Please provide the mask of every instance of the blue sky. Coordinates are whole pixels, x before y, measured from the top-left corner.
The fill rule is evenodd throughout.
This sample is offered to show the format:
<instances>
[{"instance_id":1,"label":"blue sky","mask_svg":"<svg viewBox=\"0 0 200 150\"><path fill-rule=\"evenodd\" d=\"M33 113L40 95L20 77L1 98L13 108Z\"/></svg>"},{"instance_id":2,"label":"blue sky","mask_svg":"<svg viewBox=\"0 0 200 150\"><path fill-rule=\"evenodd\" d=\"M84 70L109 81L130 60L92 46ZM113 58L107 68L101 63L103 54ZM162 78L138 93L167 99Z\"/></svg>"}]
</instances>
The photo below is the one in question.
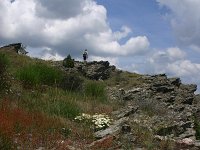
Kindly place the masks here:
<instances>
[{"instance_id":1,"label":"blue sky","mask_svg":"<svg viewBox=\"0 0 200 150\"><path fill-rule=\"evenodd\" d=\"M200 4L200 0L56 0L0 0L0 45L5 45L10 43L21 42L27 46L27 50L31 57L38 57L44 59L61 60L69 54L77 60L82 60L82 51L87 48L89 52L89 61L98 60L107 60L121 69L144 74L152 74L165 73L171 77L178 76L185 83L195 83L200 87Z\"/></svg>"},{"instance_id":2,"label":"blue sky","mask_svg":"<svg viewBox=\"0 0 200 150\"><path fill-rule=\"evenodd\" d=\"M152 47L162 48L166 48L170 45L174 45L175 41L171 28L170 23L164 15L170 11L165 7L160 8L159 3L158 3L154 0L101 0L97 0L98 5L99 4L104 5L107 10L108 17L108 21L110 24L112 29L115 30L119 30L120 27L125 24L131 28L132 29L133 29L132 35L134 36L141 35L146 35L150 40Z\"/></svg>"}]
</instances>

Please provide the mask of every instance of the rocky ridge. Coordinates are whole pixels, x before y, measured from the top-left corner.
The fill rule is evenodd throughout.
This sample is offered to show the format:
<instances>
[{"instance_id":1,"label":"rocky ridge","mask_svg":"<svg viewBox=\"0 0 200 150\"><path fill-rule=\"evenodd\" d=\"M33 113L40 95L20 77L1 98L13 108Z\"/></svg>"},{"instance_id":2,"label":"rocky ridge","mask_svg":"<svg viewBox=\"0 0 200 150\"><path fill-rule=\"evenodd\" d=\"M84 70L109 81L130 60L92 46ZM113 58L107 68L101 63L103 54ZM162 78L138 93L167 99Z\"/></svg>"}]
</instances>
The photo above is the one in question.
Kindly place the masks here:
<instances>
[{"instance_id":1,"label":"rocky ridge","mask_svg":"<svg viewBox=\"0 0 200 150\"><path fill-rule=\"evenodd\" d=\"M160 74L158 75L143 75L137 80L142 80L142 84L136 86L134 85L127 89L119 86L112 87L108 87L108 94L111 100L119 101L124 105L121 109L114 112L112 114L115 121L113 123L109 128L95 132L94 135L97 140L90 144L89 148L111 139L115 139L122 148L125 145L130 144L131 149L146 149L138 143L136 131L138 127L147 130L153 134L153 139L158 142L169 141L173 142L177 150L178 149L200 149L200 141L197 139L196 126L195 122L200 122L200 108L199 106L200 96L193 93L197 90L197 86L193 84L182 84L180 78L169 78L164 74ZM110 66L108 61L101 61L99 62L90 62L86 63L80 62L75 62L75 68L64 68L61 63L58 64L64 71L72 73L80 73L88 79L97 80L104 80L109 79L113 73L119 74L124 71L117 70L115 66ZM121 141L127 141L124 143Z\"/></svg>"},{"instance_id":2,"label":"rocky ridge","mask_svg":"<svg viewBox=\"0 0 200 150\"><path fill-rule=\"evenodd\" d=\"M97 131L94 134L97 140L88 145L88 149L94 149L100 143L114 139L118 146L118 149L127 149L128 144L130 149L136 149L145 150L144 146L141 142L140 135L136 133L141 130L152 133L153 142L158 143L169 141L175 144L174 149L187 149L196 150L200 149L200 143L196 127L200 121L200 95L195 95L194 93L198 87L193 84L182 84L180 78L169 78L164 74L160 74L158 75L142 75L137 79L142 81L140 85L133 85L128 88L124 88L123 86L115 85L117 86L107 88L110 99L114 101L119 101L122 103L122 107L118 110L113 112L112 116L114 120L112 125L104 130ZM103 81L110 78L115 73L119 74L123 72L116 69L116 66L110 66L108 61L92 62L85 63L76 61L74 68L66 68L62 66L62 62L52 62L52 65L58 67L67 73L79 73L91 80L101 80ZM3 47L9 49L13 47L13 50L20 49L22 44L20 44ZM115 149L117 148L110 147L107 149Z\"/></svg>"},{"instance_id":3,"label":"rocky ridge","mask_svg":"<svg viewBox=\"0 0 200 150\"><path fill-rule=\"evenodd\" d=\"M110 99L123 103L123 107L112 114L115 121L113 123L109 128L93 133L97 140L88 146L94 147L100 142L104 142L112 137L114 139L119 143L120 147L127 144L123 143L122 139L130 144L132 149L138 149L136 148L145 149L142 145L138 144L135 126L147 130L153 134L153 139L158 142L167 141L172 141L175 145L176 149L200 149L200 142L197 138L196 127L196 122L200 122L200 110L199 106L200 96L193 93L197 90L197 86L193 84L182 84L180 78L169 78L164 74L157 75L143 75L137 79L143 81L141 85L135 86L135 85L128 89L118 86L112 87L108 87L108 92ZM109 62L105 61L101 61L99 62L91 62L87 63L79 62L75 62L75 68L63 68L60 63L60 67L67 72L80 73L86 77L93 80L105 80L110 78L114 72L119 74L123 71L116 70L115 66L109 66Z\"/></svg>"},{"instance_id":4,"label":"rocky ridge","mask_svg":"<svg viewBox=\"0 0 200 150\"><path fill-rule=\"evenodd\" d=\"M144 84L139 87L132 87L131 89L125 90L122 88L109 88L110 98L123 101L125 106L120 110L112 113L114 116L120 120L126 120L124 124L121 124L120 128L117 134L123 137L133 145L137 146L136 142L133 138L137 139L137 135L135 135L136 130L135 125L139 126L148 130L154 135L154 139L160 141L164 141L168 140L174 142L178 149L200 149L200 141L196 137L196 126L195 122L199 122L200 120L199 95L194 94L197 88L197 86L193 84L188 85L182 84L180 78L169 78L164 74L149 76L151 75L142 76ZM95 134L97 138L102 137L102 134L106 136L106 131L100 131ZM115 127L112 134L114 135L116 134ZM107 132L110 136L110 131L111 129L107 129ZM124 132L126 134L119 134ZM134 147L135 149L138 147Z\"/></svg>"}]
</instances>

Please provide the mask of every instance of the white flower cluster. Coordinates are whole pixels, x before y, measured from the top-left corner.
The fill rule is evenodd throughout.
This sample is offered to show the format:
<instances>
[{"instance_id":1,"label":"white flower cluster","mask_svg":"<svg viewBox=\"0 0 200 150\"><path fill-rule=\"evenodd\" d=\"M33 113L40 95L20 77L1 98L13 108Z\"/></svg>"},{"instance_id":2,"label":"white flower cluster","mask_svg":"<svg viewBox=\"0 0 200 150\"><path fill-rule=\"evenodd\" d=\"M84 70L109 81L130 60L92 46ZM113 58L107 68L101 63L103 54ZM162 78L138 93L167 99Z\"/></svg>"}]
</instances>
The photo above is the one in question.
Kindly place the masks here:
<instances>
[{"instance_id":1,"label":"white flower cluster","mask_svg":"<svg viewBox=\"0 0 200 150\"><path fill-rule=\"evenodd\" d=\"M92 118L92 122L94 123L95 127L96 130L100 130L109 126L110 126L111 122L111 120L108 115L102 114L95 114L97 115L93 115Z\"/></svg>"},{"instance_id":2,"label":"white flower cluster","mask_svg":"<svg viewBox=\"0 0 200 150\"><path fill-rule=\"evenodd\" d=\"M82 113L82 115L80 116L75 117L75 120L81 121L84 120L90 120L92 116L88 114Z\"/></svg>"},{"instance_id":3,"label":"white flower cluster","mask_svg":"<svg viewBox=\"0 0 200 150\"><path fill-rule=\"evenodd\" d=\"M95 129L96 130L100 130L109 126L110 126L110 125L112 121L108 115L103 114L99 114L91 115L83 113L82 115L75 117L75 120L82 121L89 121L94 125Z\"/></svg>"}]
</instances>

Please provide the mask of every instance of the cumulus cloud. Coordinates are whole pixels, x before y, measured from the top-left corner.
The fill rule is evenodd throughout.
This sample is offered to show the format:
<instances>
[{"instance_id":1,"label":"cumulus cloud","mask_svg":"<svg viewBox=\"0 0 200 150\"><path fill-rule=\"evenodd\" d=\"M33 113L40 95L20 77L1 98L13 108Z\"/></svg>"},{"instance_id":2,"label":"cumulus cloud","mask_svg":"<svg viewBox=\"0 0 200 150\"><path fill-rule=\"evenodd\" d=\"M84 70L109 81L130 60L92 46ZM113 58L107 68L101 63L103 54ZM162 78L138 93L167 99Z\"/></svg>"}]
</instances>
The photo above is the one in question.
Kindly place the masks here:
<instances>
[{"instance_id":1,"label":"cumulus cloud","mask_svg":"<svg viewBox=\"0 0 200 150\"><path fill-rule=\"evenodd\" d=\"M0 3L0 41L6 44L12 42L22 42L26 45L32 47L31 51L35 48L41 48L42 51L45 46L63 57L70 53L72 55L76 57L80 57L83 49L87 48L92 55L104 57L119 56L136 55L145 53L148 49L149 45L149 39L145 36L130 37L121 45L120 40L127 37L132 30L126 26L122 26L121 30L113 32L107 20L107 11L104 6L98 4L93 0L78 0L74 1L68 0L56 0L58 1L50 0L17 0L13 1L3 0ZM43 54L44 53L40 53L36 56Z\"/></svg>"},{"instance_id":2,"label":"cumulus cloud","mask_svg":"<svg viewBox=\"0 0 200 150\"><path fill-rule=\"evenodd\" d=\"M170 9L171 11L171 24L173 29L180 44L181 45L188 46L193 45L191 46L200 48L200 27L199 29L200 23L200 1L198 0L155 0L162 6L164 6Z\"/></svg>"}]
</instances>

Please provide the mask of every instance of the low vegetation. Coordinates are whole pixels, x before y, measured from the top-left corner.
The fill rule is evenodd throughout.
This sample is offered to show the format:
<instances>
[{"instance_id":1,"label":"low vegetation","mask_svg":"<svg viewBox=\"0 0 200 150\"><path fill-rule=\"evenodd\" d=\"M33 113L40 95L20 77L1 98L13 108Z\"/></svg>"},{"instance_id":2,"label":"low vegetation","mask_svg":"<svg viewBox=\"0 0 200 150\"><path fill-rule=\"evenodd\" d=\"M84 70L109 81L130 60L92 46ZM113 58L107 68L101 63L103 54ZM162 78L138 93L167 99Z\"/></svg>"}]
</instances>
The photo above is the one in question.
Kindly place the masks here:
<instances>
[{"instance_id":1,"label":"low vegetation","mask_svg":"<svg viewBox=\"0 0 200 150\"><path fill-rule=\"evenodd\" d=\"M23 85L26 87L30 87L42 85L47 85L51 86L52 85L56 85L56 84L61 82L62 76L62 72L52 67L46 66L48 65L37 63L39 64L34 64L26 66L22 68L17 71L17 75L18 79L22 81Z\"/></svg>"},{"instance_id":2,"label":"low vegetation","mask_svg":"<svg viewBox=\"0 0 200 150\"><path fill-rule=\"evenodd\" d=\"M2 53L0 53L0 92L4 90L4 91L8 89L9 87L7 80L8 76L7 75L7 70L9 63L8 57L4 54Z\"/></svg>"},{"instance_id":3,"label":"low vegetation","mask_svg":"<svg viewBox=\"0 0 200 150\"><path fill-rule=\"evenodd\" d=\"M11 83L10 84L8 91L1 91L0 96L0 149L8 150L16 149L17 147L23 149L35 149L42 147L49 149L57 147L57 149L65 149L65 146L76 141L80 146L93 141L93 134L94 130L84 123L76 122L74 121L75 117L80 115L83 113L96 114L100 114L104 113L109 114L113 111L113 107L108 100L106 90L106 85L101 82L96 81L96 82L91 81L77 74L66 74L42 60L35 59L31 59L26 56L22 56L9 52L5 52L0 55L0 77L1 89L5 89L3 81ZM63 141L69 141L69 143L63 143Z\"/></svg>"},{"instance_id":4,"label":"low vegetation","mask_svg":"<svg viewBox=\"0 0 200 150\"><path fill-rule=\"evenodd\" d=\"M113 123L111 113L125 103L109 99L107 91L108 86L127 89L131 87L139 87L146 83L139 74L126 72L114 72L108 80L100 81L90 80L78 74L67 73L55 67L53 63L49 63L45 61L37 59L32 59L26 56L23 56L8 52L0 53L0 149L4 150L27 149L38 149L42 147L45 149L68 149L67 146L71 145L81 149L86 149L85 146L91 143L95 140L93 135L94 131L98 131L106 128ZM154 133L147 128L140 125L136 122L131 122L130 126L134 134L129 138L123 139L123 136L119 136L118 139L110 138L105 142L100 144L103 149L108 149L110 145L118 145L117 140L123 143L122 148L127 149L134 149L134 144L139 145L148 149L173 149L174 143L168 140L160 142L156 141L153 135ZM142 99L136 100L135 103L143 113L149 117L156 115L166 114L166 110L162 107L154 102L147 99ZM68 57L61 63L60 67L74 68L74 61L69 54ZM200 137L200 124L196 122L197 139Z\"/></svg>"},{"instance_id":5,"label":"low vegetation","mask_svg":"<svg viewBox=\"0 0 200 150\"><path fill-rule=\"evenodd\" d=\"M68 55L63 61L63 66L67 68L73 68L74 66L74 61L71 57L71 55Z\"/></svg>"}]
</instances>

